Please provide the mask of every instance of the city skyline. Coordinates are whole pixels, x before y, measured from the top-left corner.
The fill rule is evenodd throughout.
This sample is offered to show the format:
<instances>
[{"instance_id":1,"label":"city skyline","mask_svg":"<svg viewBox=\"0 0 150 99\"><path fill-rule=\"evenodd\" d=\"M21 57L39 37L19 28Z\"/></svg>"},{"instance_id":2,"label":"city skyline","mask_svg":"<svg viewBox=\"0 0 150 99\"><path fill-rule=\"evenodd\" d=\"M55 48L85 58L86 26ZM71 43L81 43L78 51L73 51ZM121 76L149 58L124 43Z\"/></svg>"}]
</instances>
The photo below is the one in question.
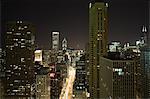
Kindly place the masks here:
<instances>
[{"instance_id":1,"label":"city skyline","mask_svg":"<svg viewBox=\"0 0 150 99\"><path fill-rule=\"evenodd\" d=\"M7 99L11 98L16 99L81 99L99 99L103 98L124 99L135 99L150 98L150 33L150 0L105 0L64 0L66 1L50 0L2 0L0 5L2 9L0 13L1 19L1 24L0 58L0 99Z\"/></svg>"},{"instance_id":2,"label":"city skyline","mask_svg":"<svg viewBox=\"0 0 150 99\"><path fill-rule=\"evenodd\" d=\"M24 20L27 21L31 22L36 25L37 32L36 35L36 41L39 45L44 47L45 48L50 48L50 40L51 32L54 31L60 31L65 37L69 38L68 42L71 42L68 44L73 46L72 47L76 48L79 43L79 48L84 48L88 40L88 5L91 1L90 0L86 1L86 0L81 1L77 0L70 0L72 1L67 0L66 2L62 1L51 0L51 1L46 0L43 2L40 0L35 2L34 0L30 1L31 0L24 0L20 1L16 0L10 1L6 0L2 0L2 9L6 13L2 13L2 16L6 17L6 21ZM145 11L146 4L145 0L131 0L133 1L125 0L121 1L117 0L112 1L114 0L108 1L110 0L104 0L109 3L108 13L109 15L109 41L115 40L119 41L128 42L132 42L132 43L136 40L140 38L141 27L146 23L146 9Z\"/></svg>"},{"instance_id":3,"label":"city skyline","mask_svg":"<svg viewBox=\"0 0 150 99\"><path fill-rule=\"evenodd\" d=\"M20 1L16 0L11 1L7 0L3 0L2 5L2 9L6 13L2 13L2 14L5 18L6 22L9 21L23 20L28 21L36 25L37 32L36 35L36 41L39 46L46 49L50 48L50 44L51 32L54 31L58 31L62 34L68 39L68 42L71 47L77 48L77 44L79 48L85 48L85 44L87 43L88 39L88 4L93 0L87 0L89 1L83 0L81 1L77 0L73 0L59 1L59 2L55 0L48 1L48 0L43 1L39 0L35 2L34 0L24 0ZM125 0L121 1L117 0L104 0L104 1L109 3L108 11L109 17L109 41L113 41L115 40L125 42L130 42L132 43L139 39L141 34L141 30L142 26L146 23L146 12L145 8L146 4L145 0L131 0L133 1ZM18 8L19 5L19 10Z\"/></svg>"}]
</instances>

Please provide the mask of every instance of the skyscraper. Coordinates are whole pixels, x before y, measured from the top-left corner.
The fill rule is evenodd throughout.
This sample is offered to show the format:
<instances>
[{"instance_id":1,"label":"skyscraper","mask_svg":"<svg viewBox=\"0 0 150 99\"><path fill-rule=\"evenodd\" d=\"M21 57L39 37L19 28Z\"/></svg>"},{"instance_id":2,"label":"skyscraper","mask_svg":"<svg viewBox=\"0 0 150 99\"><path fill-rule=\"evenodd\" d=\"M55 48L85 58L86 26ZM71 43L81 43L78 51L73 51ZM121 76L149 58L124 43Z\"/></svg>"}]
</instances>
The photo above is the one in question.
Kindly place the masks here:
<instances>
[{"instance_id":1,"label":"skyscraper","mask_svg":"<svg viewBox=\"0 0 150 99\"><path fill-rule=\"evenodd\" d=\"M0 99L3 99L3 92L4 94L3 90L3 86L2 82L4 77L4 66L3 68L4 64L4 59L3 58L4 54L1 48L0 49Z\"/></svg>"},{"instance_id":2,"label":"skyscraper","mask_svg":"<svg viewBox=\"0 0 150 99\"><path fill-rule=\"evenodd\" d=\"M52 32L52 49L58 51L59 49L59 32Z\"/></svg>"},{"instance_id":3,"label":"skyscraper","mask_svg":"<svg viewBox=\"0 0 150 99\"><path fill-rule=\"evenodd\" d=\"M5 79L3 83L4 83L4 92L6 99L13 99L13 98L17 99L20 97L26 97L24 98L30 97L31 91L31 86L33 82L34 72L33 73L34 63L34 54L35 36L35 30L34 26L30 23L28 22L19 21L15 22L11 22L7 23L6 30L7 32L5 33L4 42L5 43L4 50L6 52L6 56L4 58L6 63L5 70Z\"/></svg>"},{"instance_id":4,"label":"skyscraper","mask_svg":"<svg viewBox=\"0 0 150 99\"><path fill-rule=\"evenodd\" d=\"M106 56L107 54L107 49L108 39L107 41L108 35L108 21L107 10L108 4L103 2L94 2L89 4L89 74L89 87L90 95L92 99L99 98L103 98L100 95L100 94L102 91L100 89L100 83L99 79L101 78L100 65L101 64L100 57Z\"/></svg>"},{"instance_id":5,"label":"skyscraper","mask_svg":"<svg viewBox=\"0 0 150 99\"><path fill-rule=\"evenodd\" d=\"M86 93L87 84L86 73L85 60L85 56L84 54L81 58L80 56L80 60L76 61L76 77L73 87L74 87L73 92L75 99L80 98L81 99L85 99L86 96L85 91Z\"/></svg>"},{"instance_id":6,"label":"skyscraper","mask_svg":"<svg viewBox=\"0 0 150 99\"><path fill-rule=\"evenodd\" d=\"M44 67L42 66L40 70L37 71L36 80L36 99L50 99L50 82L49 71L50 71L49 67Z\"/></svg>"},{"instance_id":7,"label":"skyscraper","mask_svg":"<svg viewBox=\"0 0 150 99\"><path fill-rule=\"evenodd\" d=\"M138 60L130 59L111 59L111 65L113 65L113 99L136 99L136 98L141 96L139 92L138 91L139 85L136 83L140 80L138 79L137 78L139 73L137 72Z\"/></svg>"},{"instance_id":8,"label":"skyscraper","mask_svg":"<svg viewBox=\"0 0 150 99\"><path fill-rule=\"evenodd\" d=\"M62 42L62 50L67 50L67 41L65 37Z\"/></svg>"},{"instance_id":9,"label":"skyscraper","mask_svg":"<svg viewBox=\"0 0 150 99\"><path fill-rule=\"evenodd\" d=\"M90 3L89 8L89 31L90 48L94 48L93 50L94 52L94 49L100 49L99 53L98 51L99 55L104 56L108 55L107 54L107 50L108 38L108 23L107 8L108 4L103 2L95 2L94 4Z\"/></svg>"},{"instance_id":10,"label":"skyscraper","mask_svg":"<svg viewBox=\"0 0 150 99\"><path fill-rule=\"evenodd\" d=\"M150 16L150 1L149 0L146 1L149 1L149 2L147 2L148 6L147 4L147 10L149 14L148 16L149 16L147 20L145 20L149 23L147 24L148 28L148 32L147 33L148 37L148 41L146 45L147 46L142 47L141 50L141 59L140 57L141 61L141 64L143 68L143 84L142 82L143 86L144 94L142 98L150 98L150 17L149 19Z\"/></svg>"}]
</instances>

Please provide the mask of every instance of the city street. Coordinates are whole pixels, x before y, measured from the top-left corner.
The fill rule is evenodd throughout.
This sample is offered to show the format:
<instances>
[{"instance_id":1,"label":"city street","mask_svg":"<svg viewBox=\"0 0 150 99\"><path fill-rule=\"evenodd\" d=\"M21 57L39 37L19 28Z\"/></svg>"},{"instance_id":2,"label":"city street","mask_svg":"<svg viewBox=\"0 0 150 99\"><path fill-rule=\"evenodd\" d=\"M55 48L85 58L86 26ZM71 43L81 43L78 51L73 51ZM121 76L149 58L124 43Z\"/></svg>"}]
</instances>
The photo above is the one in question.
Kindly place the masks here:
<instances>
[{"instance_id":1,"label":"city street","mask_svg":"<svg viewBox=\"0 0 150 99\"><path fill-rule=\"evenodd\" d=\"M73 85L75 78L75 68L74 68L70 66L69 65L69 69L68 67L69 71L68 76L66 80L66 82L63 87L62 90L60 97L60 99L72 99Z\"/></svg>"}]
</instances>

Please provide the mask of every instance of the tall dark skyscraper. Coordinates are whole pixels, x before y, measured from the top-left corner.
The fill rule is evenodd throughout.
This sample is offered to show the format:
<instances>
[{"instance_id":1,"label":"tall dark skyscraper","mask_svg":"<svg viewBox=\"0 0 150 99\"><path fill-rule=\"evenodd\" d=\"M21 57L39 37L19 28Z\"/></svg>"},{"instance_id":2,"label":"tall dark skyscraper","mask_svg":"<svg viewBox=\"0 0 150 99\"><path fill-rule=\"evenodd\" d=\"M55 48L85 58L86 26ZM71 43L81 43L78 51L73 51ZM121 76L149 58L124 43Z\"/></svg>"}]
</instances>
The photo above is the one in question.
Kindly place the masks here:
<instances>
[{"instance_id":1,"label":"tall dark skyscraper","mask_svg":"<svg viewBox=\"0 0 150 99\"><path fill-rule=\"evenodd\" d=\"M101 94L102 91L100 89L100 81L99 79L101 78L100 67L101 62L100 61L100 57L106 56L107 54L108 35L108 19L107 10L108 4L103 2L94 2L89 4L89 74L89 85L90 97L93 99L98 98L96 99L102 98L100 94Z\"/></svg>"},{"instance_id":2,"label":"tall dark skyscraper","mask_svg":"<svg viewBox=\"0 0 150 99\"><path fill-rule=\"evenodd\" d=\"M35 37L35 30L34 26L30 23L21 21L16 21L18 22L11 22L7 23L6 27L6 31L4 39L4 47L3 47L6 54L4 59L5 59L6 64L4 68L5 68L5 72L4 89L4 94L6 98L11 99L20 99L20 97L27 99L27 97L30 97L31 91L31 86L33 82L34 72L33 73L34 61L34 55Z\"/></svg>"},{"instance_id":3,"label":"tall dark skyscraper","mask_svg":"<svg viewBox=\"0 0 150 99\"><path fill-rule=\"evenodd\" d=\"M90 48L93 48L93 52L95 48L95 52L102 56L106 56L107 55L107 51L108 37L108 21L107 8L108 4L107 3L99 2L95 2L94 4L90 3L89 6L89 32ZM96 49L99 49L99 51L97 50L96 52Z\"/></svg>"},{"instance_id":4,"label":"tall dark skyscraper","mask_svg":"<svg viewBox=\"0 0 150 99\"><path fill-rule=\"evenodd\" d=\"M146 45L146 47L145 45L142 49L141 47L141 64L143 68L143 87L144 93L143 98L150 98L150 18L149 17L150 17L150 1L146 0L148 1L147 4L148 4L147 9L148 12L146 13L149 13L148 16L149 16L148 19L147 18L148 25L147 23L148 28L148 32L147 33L148 37L148 41Z\"/></svg>"}]
</instances>

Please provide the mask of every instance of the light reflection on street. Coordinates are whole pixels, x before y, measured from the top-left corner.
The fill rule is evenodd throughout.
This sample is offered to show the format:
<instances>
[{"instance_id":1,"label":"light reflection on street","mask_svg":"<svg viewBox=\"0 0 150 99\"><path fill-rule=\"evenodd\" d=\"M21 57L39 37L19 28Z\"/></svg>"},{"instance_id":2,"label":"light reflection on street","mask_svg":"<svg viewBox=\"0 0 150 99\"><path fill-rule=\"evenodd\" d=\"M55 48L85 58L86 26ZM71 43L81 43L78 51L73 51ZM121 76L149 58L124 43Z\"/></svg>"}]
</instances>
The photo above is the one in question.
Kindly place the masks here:
<instances>
[{"instance_id":1,"label":"light reflection on street","mask_svg":"<svg viewBox=\"0 0 150 99\"><path fill-rule=\"evenodd\" d=\"M68 67L69 71L67 79L66 77L66 82L63 86L62 91L60 97L60 99L71 99L72 97L73 88L73 84L75 79L75 72L76 74L75 68L74 68L70 66Z\"/></svg>"}]
</instances>

